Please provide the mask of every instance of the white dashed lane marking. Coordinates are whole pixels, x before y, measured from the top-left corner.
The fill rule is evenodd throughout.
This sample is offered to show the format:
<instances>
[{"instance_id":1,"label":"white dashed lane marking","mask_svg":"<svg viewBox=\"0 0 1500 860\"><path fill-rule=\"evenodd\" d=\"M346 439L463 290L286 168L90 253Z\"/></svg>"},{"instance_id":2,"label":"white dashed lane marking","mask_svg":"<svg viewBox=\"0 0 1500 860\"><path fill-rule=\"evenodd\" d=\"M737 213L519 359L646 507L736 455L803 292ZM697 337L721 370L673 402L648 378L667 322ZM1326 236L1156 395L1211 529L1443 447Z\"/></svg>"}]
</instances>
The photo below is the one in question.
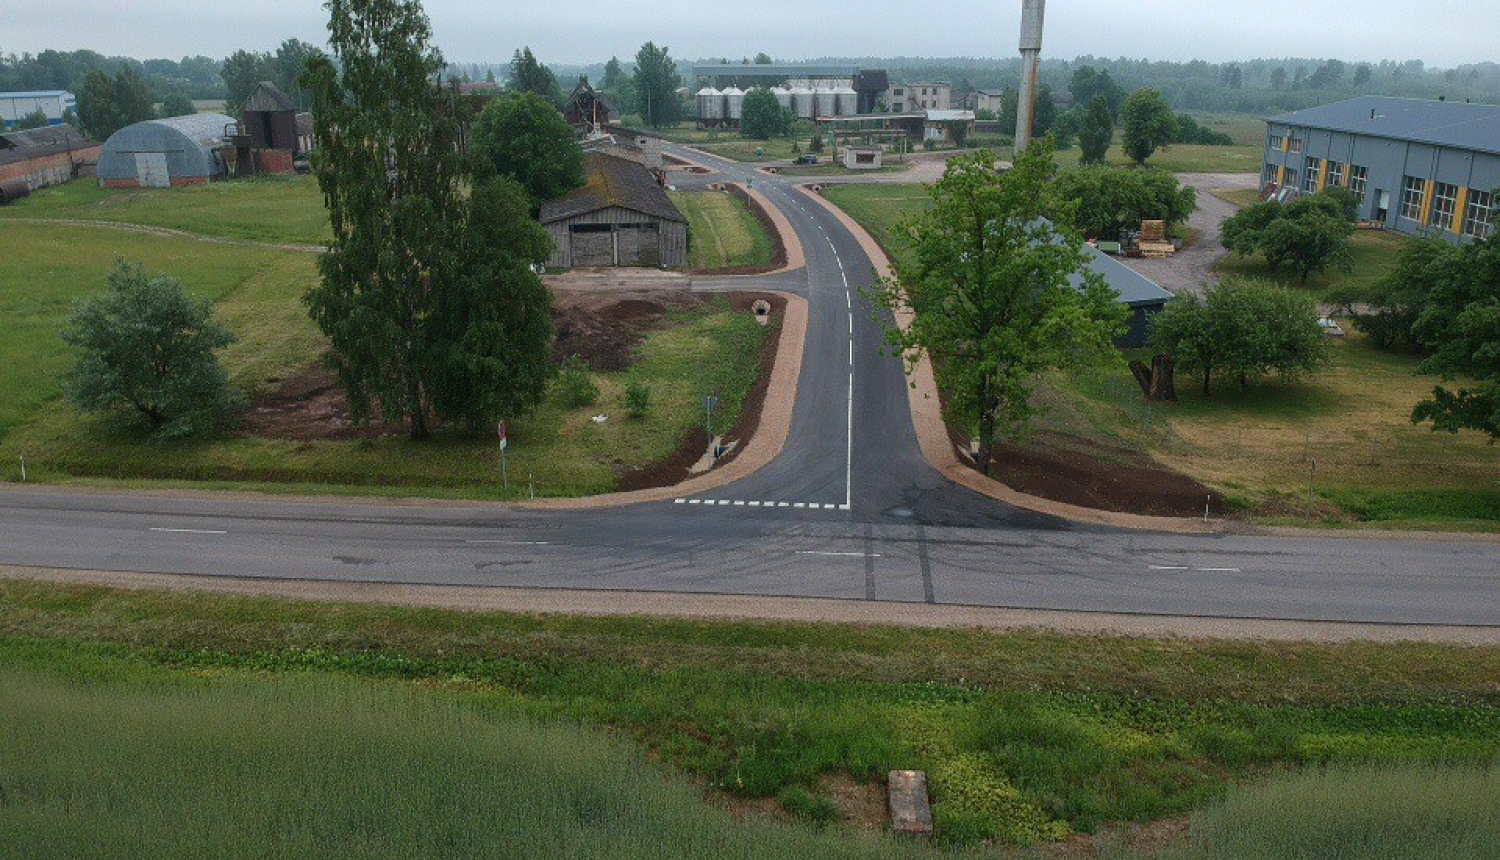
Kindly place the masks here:
<instances>
[{"instance_id":1,"label":"white dashed lane marking","mask_svg":"<svg viewBox=\"0 0 1500 860\"><path fill-rule=\"evenodd\" d=\"M673 503L680 505L713 507L724 506L766 508L781 508L846 511L850 509L849 505L834 503L817 503L781 501L678 498Z\"/></svg>"}]
</instances>

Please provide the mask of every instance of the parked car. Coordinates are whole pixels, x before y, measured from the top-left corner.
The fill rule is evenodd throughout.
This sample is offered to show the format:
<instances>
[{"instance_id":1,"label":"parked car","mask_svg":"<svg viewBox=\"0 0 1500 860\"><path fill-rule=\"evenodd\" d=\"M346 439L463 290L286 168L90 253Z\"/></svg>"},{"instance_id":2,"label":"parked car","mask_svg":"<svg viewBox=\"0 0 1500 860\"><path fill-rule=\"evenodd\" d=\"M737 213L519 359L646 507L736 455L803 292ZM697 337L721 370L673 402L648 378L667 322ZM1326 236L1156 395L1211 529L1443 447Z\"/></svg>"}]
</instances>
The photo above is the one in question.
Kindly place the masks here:
<instances>
[{"instance_id":1,"label":"parked car","mask_svg":"<svg viewBox=\"0 0 1500 860\"><path fill-rule=\"evenodd\" d=\"M808 154L804 154L795 159L794 164L801 165L815 165L819 163L817 155Z\"/></svg>"},{"instance_id":2,"label":"parked car","mask_svg":"<svg viewBox=\"0 0 1500 860\"><path fill-rule=\"evenodd\" d=\"M1341 337L1345 335L1345 330L1335 321L1331 318L1327 317L1323 317L1318 320L1318 325L1326 335L1334 337Z\"/></svg>"}]
</instances>

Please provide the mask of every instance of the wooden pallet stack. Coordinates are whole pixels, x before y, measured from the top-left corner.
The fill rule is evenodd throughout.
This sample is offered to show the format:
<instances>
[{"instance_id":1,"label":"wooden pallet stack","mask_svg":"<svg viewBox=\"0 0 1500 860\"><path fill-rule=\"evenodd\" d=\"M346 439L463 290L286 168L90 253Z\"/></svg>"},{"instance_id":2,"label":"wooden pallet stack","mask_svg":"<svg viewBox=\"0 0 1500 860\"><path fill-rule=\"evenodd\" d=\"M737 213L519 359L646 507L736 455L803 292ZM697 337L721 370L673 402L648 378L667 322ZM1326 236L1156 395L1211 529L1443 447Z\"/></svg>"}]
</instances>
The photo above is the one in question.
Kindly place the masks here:
<instances>
[{"instance_id":1,"label":"wooden pallet stack","mask_svg":"<svg viewBox=\"0 0 1500 860\"><path fill-rule=\"evenodd\" d=\"M1138 247L1142 256L1149 258L1164 258L1173 256L1176 248L1167 239L1165 222L1160 220L1148 220L1142 222Z\"/></svg>"}]
</instances>

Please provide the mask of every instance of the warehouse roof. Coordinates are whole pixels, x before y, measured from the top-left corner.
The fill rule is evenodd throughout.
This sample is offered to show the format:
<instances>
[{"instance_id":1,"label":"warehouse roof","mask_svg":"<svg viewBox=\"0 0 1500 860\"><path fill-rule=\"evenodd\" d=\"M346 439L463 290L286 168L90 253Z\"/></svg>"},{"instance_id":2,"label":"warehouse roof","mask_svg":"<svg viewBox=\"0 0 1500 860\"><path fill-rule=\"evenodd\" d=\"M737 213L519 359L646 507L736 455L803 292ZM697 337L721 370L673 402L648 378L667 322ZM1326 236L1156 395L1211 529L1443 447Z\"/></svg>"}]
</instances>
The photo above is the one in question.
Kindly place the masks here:
<instances>
[{"instance_id":1,"label":"warehouse roof","mask_svg":"<svg viewBox=\"0 0 1500 860\"><path fill-rule=\"evenodd\" d=\"M585 168L587 179L583 186L565 195L548 201L542 205L539 216L541 223L551 223L606 208L619 207L668 220L686 223L685 219L647 168L633 161L600 152L591 152L586 155Z\"/></svg>"},{"instance_id":2,"label":"warehouse roof","mask_svg":"<svg viewBox=\"0 0 1500 860\"><path fill-rule=\"evenodd\" d=\"M693 74L699 78L720 76L729 77L741 76L758 77L853 77L862 70L856 66L799 64L707 64L693 66Z\"/></svg>"},{"instance_id":3,"label":"warehouse roof","mask_svg":"<svg viewBox=\"0 0 1500 860\"><path fill-rule=\"evenodd\" d=\"M1108 285L1119 295L1122 302L1131 307L1155 305L1161 304L1172 298L1172 294L1148 278L1094 247L1086 245L1086 249L1091 257L1089 268L1103 277ZM1075 273L1070 280L1075 287L1082 287L1083 274Z\"/></svg>"},{"instance_id":4,"label":"warehouse roof","mask_svg":"<svg viewBox=\"0 0 1500 860\"><path fill-rule=\"evenodd\" d=\"M61 90L48 90L46 91L30 91L8 92L0 92L0 98L29 98L54 97L66 95L70 95L69 91Z\"/></svg>"},{"instance_id":5,"label":"warehouse roof","mask_svg":"<svg viewBox=\"0 0 1500 860\"><path fill-rule=\"evenodd\" d=\"M97 142L88 139L66 124L21 131L0 132L0 165L14 163L80 149L97 146Z\"/></svg>"},{"instance_id":6,"label":"warehouse roof","mask_svg":"<svg viewBox=\"0 0 1500 860\"><path fill-rule=\"evenodd\" d=\"M1374 96L1367 96L1271 117L1267 121L1273 123L1397 139L1481 152L1500 154L1500 106Z\"/></svg>"}]
</instances>

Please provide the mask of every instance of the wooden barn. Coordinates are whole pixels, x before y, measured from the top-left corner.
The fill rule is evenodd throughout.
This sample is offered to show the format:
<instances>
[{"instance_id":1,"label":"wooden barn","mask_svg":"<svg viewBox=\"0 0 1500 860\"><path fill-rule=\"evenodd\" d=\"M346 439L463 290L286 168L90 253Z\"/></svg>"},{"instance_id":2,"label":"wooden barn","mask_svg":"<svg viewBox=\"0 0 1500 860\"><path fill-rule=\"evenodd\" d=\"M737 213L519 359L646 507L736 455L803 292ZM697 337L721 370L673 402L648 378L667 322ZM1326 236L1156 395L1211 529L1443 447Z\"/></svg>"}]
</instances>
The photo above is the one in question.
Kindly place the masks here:
<instances>
[{"instance_id":1,"label":"wooden barn","mask_svg":"<svg viewBox=\"0 0 1500 860\"><path fill-rule=\"evenodd\" d=\"M619 121L619 112L610 101L595 91L586 77L581 79L564 104L563 111L564 116L580 137L592 137L602 133L605 125Z\"/></svg>"},{"instance_id":2,"label":"wooden barn","mask_svg":"<svg viewBox=\"0 0 1500 860\"><path fill-rule=\"evenodd\" d=\"M632 266L677 268L687 264L687 221L660 186L652 172L640 163L597 151L586 154L586 184L570 193L546 202L541 208L539 220L554 240L554 251L547 264L550 268Z\"/></svg>"}]
</instances>

